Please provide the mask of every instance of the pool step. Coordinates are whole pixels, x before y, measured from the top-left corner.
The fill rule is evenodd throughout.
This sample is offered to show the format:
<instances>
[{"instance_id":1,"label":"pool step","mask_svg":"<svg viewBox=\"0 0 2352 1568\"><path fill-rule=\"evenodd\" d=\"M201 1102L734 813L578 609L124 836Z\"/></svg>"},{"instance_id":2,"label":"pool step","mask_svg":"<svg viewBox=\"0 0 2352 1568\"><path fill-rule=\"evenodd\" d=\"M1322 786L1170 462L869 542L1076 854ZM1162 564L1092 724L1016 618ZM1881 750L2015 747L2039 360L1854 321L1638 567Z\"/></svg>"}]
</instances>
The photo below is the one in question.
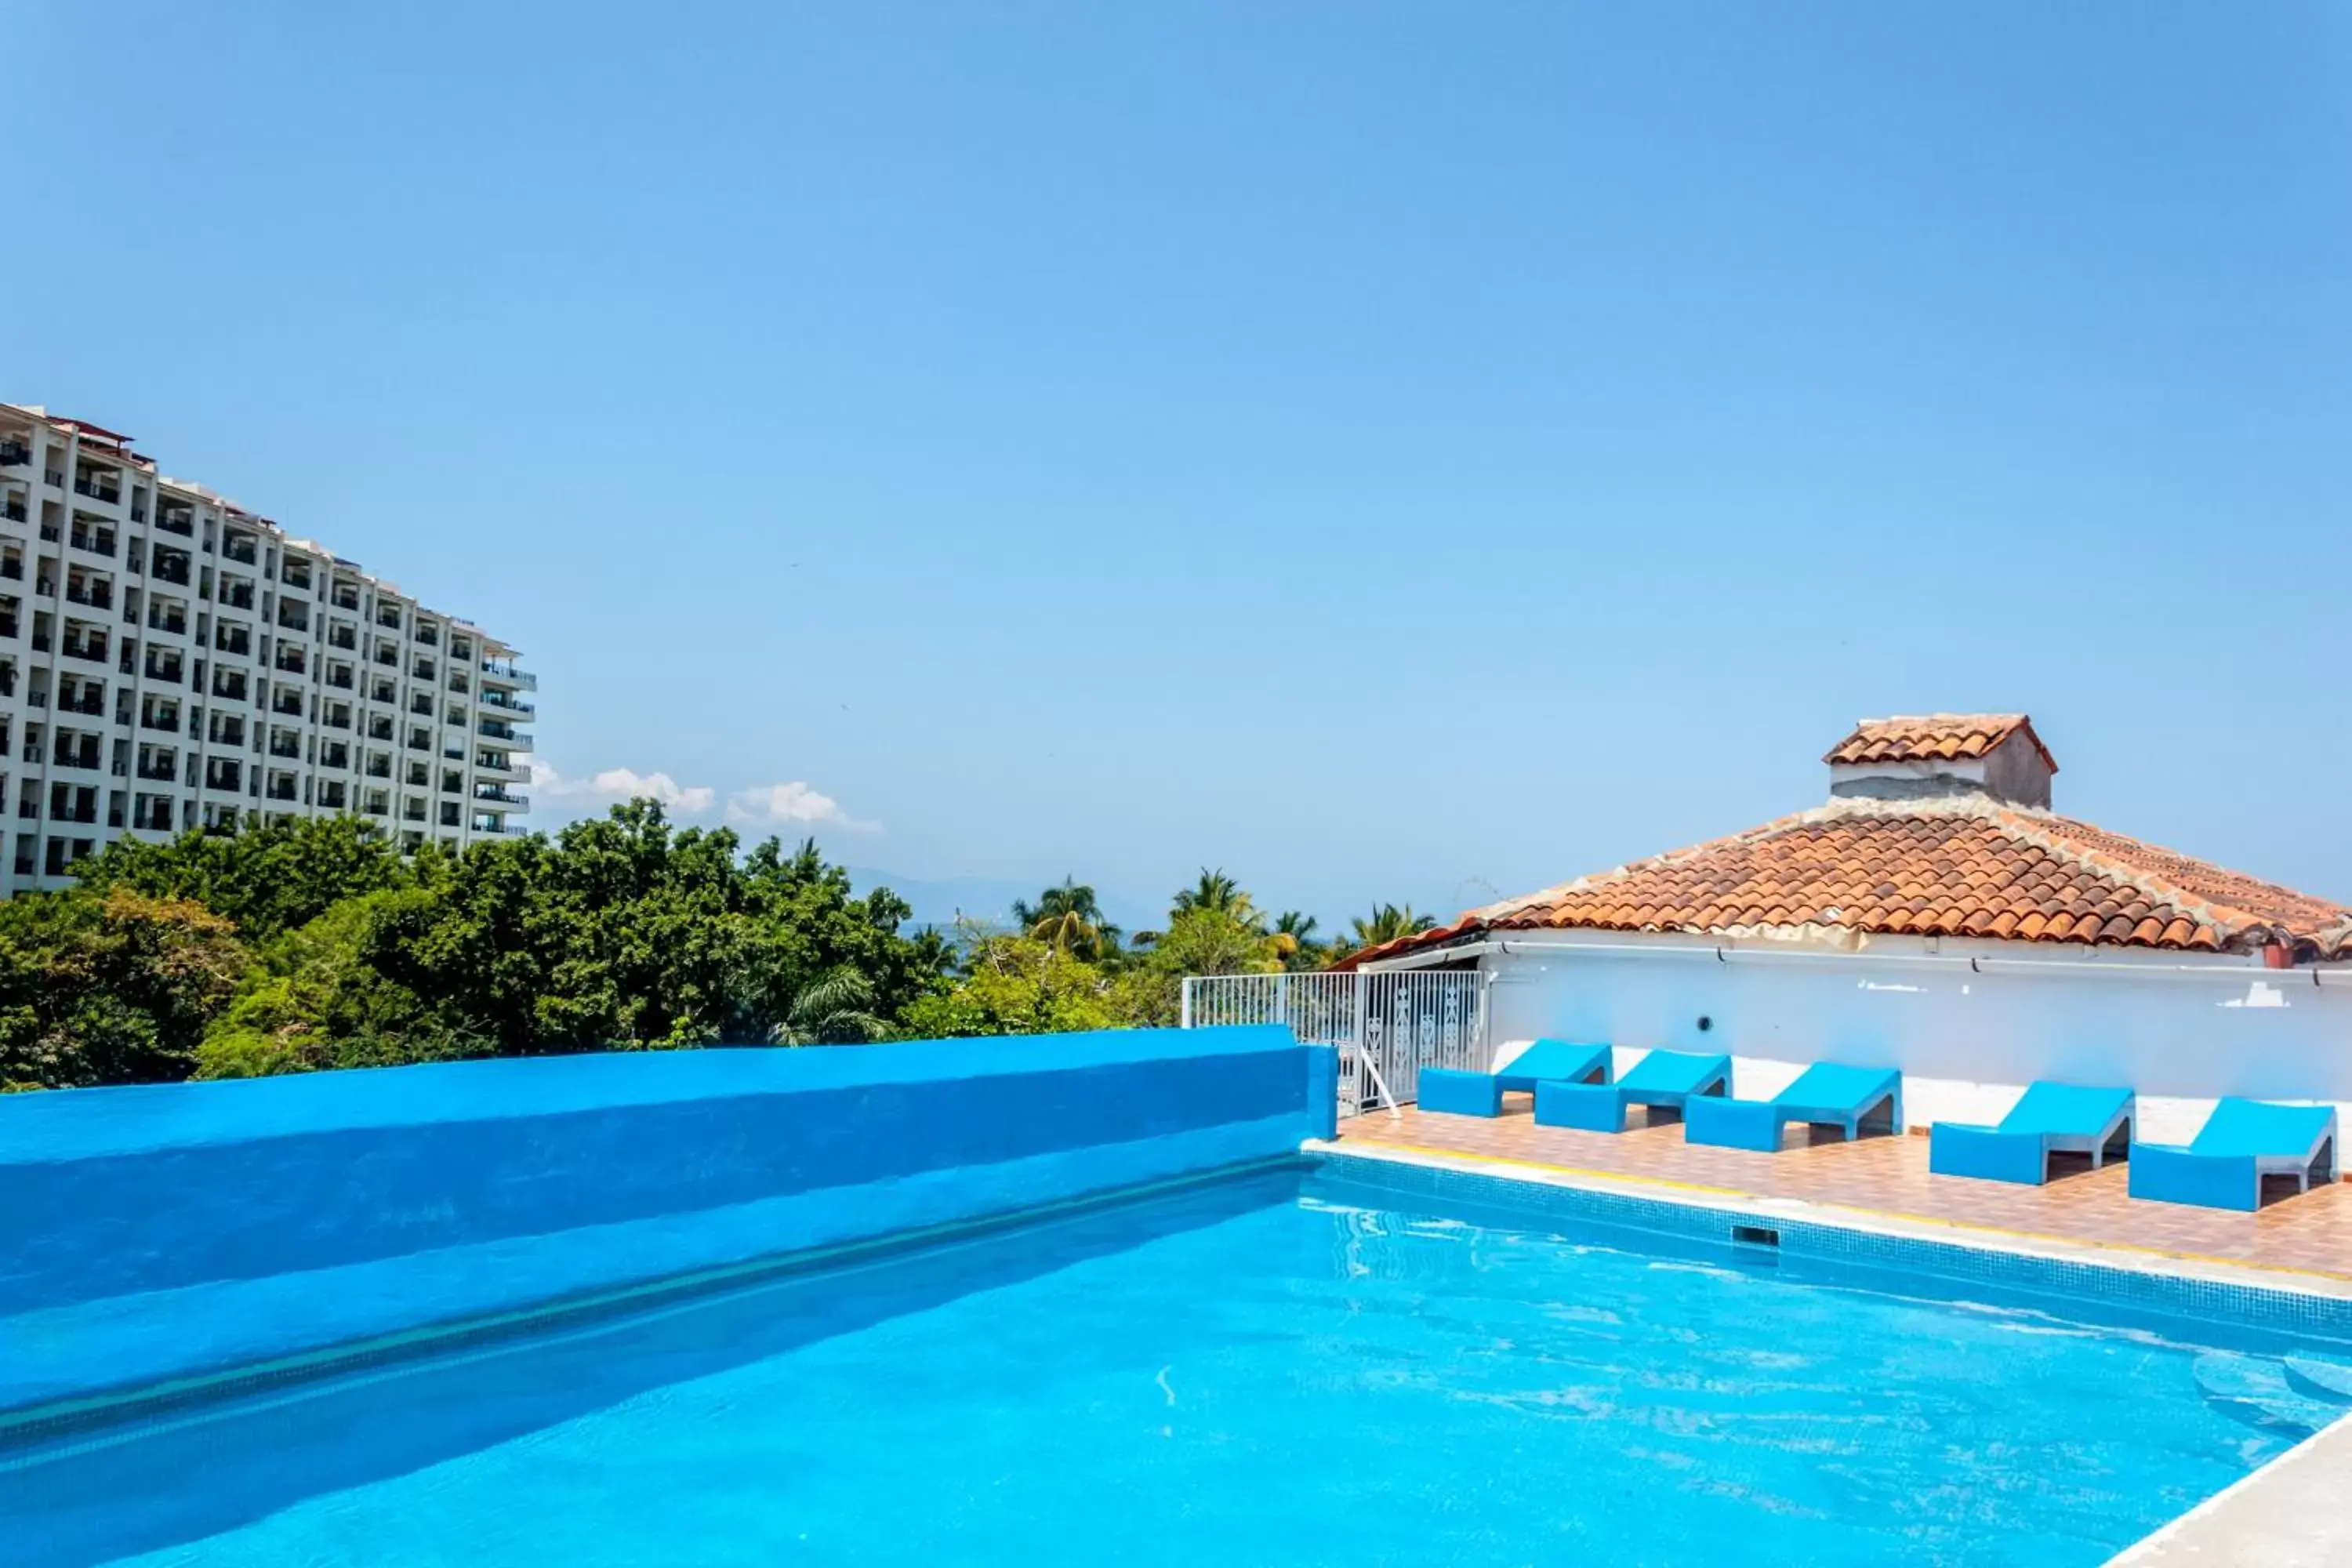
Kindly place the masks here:
<instances>
[{"instance_id":1,"label":"pool step","mask_svg":"<svg viewBox=\"0 0 2352 1568\"><path fill-rule=\"evenodd\" d=\"M2280 1361L2233 1352L2214 1352L2199 1356L2193 1365L2193 1377L2207 1399L2224 1413L2251 1426L2303 1436L2317 1432L2346 1413L2345 1394L2316 1399L2300 1391Z\"/></svg>"},{"instance_id":2,"label":"pool step","mask_svg":"<svg viewBox=\"0 0 2352 1568\"><path fill-rule=\"evenodd\" d=\"M2352 1406L2352 1363L2301 1354L2290 1354L2284 1358L2284 1364L2289 1384L2298 1393L2315 1399Z\"/></svg>"}]
</instances>

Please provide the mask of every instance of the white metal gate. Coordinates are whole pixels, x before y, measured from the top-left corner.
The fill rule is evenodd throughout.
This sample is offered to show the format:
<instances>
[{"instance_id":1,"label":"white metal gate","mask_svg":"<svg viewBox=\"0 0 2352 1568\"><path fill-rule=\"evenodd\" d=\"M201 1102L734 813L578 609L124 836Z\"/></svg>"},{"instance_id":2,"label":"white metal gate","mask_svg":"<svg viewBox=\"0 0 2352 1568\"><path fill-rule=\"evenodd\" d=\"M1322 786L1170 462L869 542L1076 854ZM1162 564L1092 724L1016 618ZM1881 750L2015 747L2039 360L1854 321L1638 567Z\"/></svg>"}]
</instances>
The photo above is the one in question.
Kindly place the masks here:
<instances>
[{"instance_id":1,"label":"white metal gate","mask_svg":"<svg viewBox=\"0 0 2352 1568\"><path fill-rule=\"evenodd\" d=\"M1424 1065L1481 1070L1488 1067L1483 985L1475 971L1423 971L1391 973L1320 973L1186 977L1182 984L1182 1026L1189 1027L1268 1023L1287 1025L1301 1042L1337 1047L1339 1058L1339 1101L1343 1115L1416 1100L1418 1071Z\"/></svg>"}]
</instances>

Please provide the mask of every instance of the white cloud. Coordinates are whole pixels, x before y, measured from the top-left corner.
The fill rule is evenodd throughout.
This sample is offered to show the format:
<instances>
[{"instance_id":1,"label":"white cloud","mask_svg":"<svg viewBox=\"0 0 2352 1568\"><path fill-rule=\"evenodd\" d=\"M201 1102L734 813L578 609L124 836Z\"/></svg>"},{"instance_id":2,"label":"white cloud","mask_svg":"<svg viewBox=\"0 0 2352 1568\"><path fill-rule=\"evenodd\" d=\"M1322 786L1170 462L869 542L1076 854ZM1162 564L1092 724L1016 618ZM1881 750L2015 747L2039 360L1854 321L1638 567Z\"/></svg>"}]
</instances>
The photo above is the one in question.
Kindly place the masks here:
<instances>
[{"instance_id":1,"label":"white cloud","mask_svg":"<svg viewBox=\"0 0 2352 1568\"><path fill-rule=\"evenodd\" d=\"M587 779L566 779L547 763L532 763L532 785L537 794L552 801L575 801L592 808L644 796L655 798L671 814L689 816L709 812L716 802L717 791L709 785L683 785L664 771L643 775L626 768L606 769Z\"/></svg>"},{"instance_id":2,"label":"white cloud","mask_svg":"<svg viewBox=\"0 0 2352 1568\"><path fill-rule=\"evenodd\" d=\"M625 767L604 770L586 778L567 777L544 763L531 763L532 788L558 819L600 815L604 806L639 797L652 797L675 817L704 816L719 805L719 792L711 785L685 785L665 772L640 773ZM782 829L826 826L853 831L878 831L880 824L851 816L837 802L803 781L791 781L731 791L724 800L724 818L728 823Z\"/></svg>"},{"instance_id":3,"label":"white cloud","mask_svg":"<svg viewBox=\"0 0 2352 1568\"><path fill-rule=\"evenodd\" d=\"M834 800L801 780L763 785L734 792L729 798L725 816L730 822L782 827L823 825L860 831L878 830L878 824L852 817Z\"/></svg>"}]
</instances>

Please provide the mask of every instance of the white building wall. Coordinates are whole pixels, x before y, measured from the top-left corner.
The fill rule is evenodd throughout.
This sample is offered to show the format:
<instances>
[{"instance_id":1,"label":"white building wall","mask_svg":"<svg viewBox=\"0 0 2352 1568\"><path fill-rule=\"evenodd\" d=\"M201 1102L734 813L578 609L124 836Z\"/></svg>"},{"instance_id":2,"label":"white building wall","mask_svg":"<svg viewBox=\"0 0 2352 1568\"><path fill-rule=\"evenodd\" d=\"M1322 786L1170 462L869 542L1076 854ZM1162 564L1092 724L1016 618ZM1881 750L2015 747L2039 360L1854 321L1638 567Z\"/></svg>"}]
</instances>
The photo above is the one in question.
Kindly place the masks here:
<instances>
[{"instance_id":1,"label":"white building wall","mask_svg":"<svg viewBox=\"0 0 2352 1568\"><path fill-rule=\"evenodd\" d=\"M515 667L512 649L461 618L436 613L390 584L195 485L163 478L151 462L38 410L0 405L0 891L64 885L63 867L125 835L157 837L246 818L359 813L403 845L464 843L520 829L536 680Z\"/></svg>"},{"instance_id":2,"label":"white building wall","mask_svg":"<svg viewBox=\"0 0 2352 1568\"><path fill-rule=\"evenodd\" d=\"M1735 1093L1752 1098L1774 1094L1810 1062L1824 1059L1899 1068L1906 1075L1906 1120L1994 1121L2032 1079L2134 1087L2140 1094L2143 1137L2185 1141L2220 1095L2337 1101L2352 1125L2352 964L2270 971L2252 959L2125 952L2007 942L1879 939L1859 954L1764 943L1721 944L1701 939L1588 932L1589 943L1549 945L1515 940L1487 957L1489 1037L1501 1050L1537 1035L1613 1044L1621 1072L1653 1045L1732 1054Z\"/></svg>"}]
</instances>

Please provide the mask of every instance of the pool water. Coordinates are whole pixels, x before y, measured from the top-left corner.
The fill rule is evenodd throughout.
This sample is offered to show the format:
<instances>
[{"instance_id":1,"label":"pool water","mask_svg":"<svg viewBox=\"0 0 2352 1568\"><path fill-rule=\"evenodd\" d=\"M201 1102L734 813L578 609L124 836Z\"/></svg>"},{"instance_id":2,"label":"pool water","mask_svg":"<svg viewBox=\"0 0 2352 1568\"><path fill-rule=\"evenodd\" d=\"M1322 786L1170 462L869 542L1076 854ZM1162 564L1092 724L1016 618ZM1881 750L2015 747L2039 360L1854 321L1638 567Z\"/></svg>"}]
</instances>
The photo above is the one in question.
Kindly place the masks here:
<instances>
[{"instance_id":1,"label":"pool water","mask_svg":"<svg viewBox=\"0 0 2352 1568\"><path fill-rule=\"evenodd\" d=\"M2280 1373L2291 1355L2322 1367L2345 1353L2209 1323L2091 1315L2062 1305L1609 1226L1547 1221L1353 1184L1328 1173L1269 1172L1130 1204L246 1399L0 1460L0 1531L13 1564L1001 1563L2097 1563L2302 1436L2326 1404Z\"/></svg>"}]
</instances>

